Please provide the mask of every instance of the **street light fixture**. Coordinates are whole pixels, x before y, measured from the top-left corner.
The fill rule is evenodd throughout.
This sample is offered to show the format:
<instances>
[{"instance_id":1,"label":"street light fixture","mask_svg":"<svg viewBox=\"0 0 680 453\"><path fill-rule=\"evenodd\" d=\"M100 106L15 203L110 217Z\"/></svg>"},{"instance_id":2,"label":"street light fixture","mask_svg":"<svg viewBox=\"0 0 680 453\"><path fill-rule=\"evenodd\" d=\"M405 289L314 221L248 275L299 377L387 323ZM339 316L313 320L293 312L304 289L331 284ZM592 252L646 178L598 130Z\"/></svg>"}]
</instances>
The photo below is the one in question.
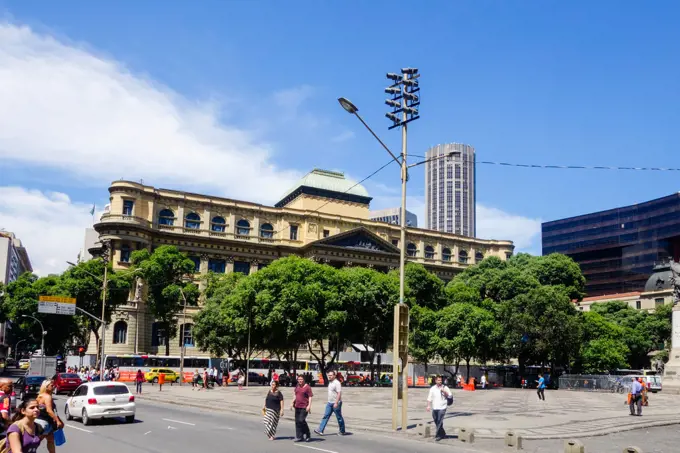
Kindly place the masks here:
<instances>
[{"instance_id":1,"label":"street light fixture","mask_svg":"<svg viewBox=\"0 0 680 453\"><path fill-rule=\"evenodd\" d=\"M183 300L183 316L182 325L180 331L182 344L180 352L180 386L184 386L184 358L186 354L186 316L187 300L184 292L180 286L179 290ZM188 283L191 280L186 278L181 280Z\"/></svg>"},{"instance_id":2,"label":"street light fixture","mask_svg":"<svg viewBox=\"0 0 680 453\"><path fill-rule=\"evenodd\" d=\"M406 246L406 184L408 180L407 147L407 124L419 118L419 113L416 108L419 104L419 96L415 94L420 90L417 79L421 76L416 68L403 68L400 75L393 73L388 73L387 78L395 83L385 89L385 93L392 95L391 99L386 100L386 104L394 109L385 116L393 123L389 130L398 127L402 127L402 150L399 158L390 150L358 114L358 108L346 98L338 98L339 102L347 112L356 116L367 129L400 166L401 170L401 178L400 241L399 304L395 307L394 326L393 359L393 407L392 427L396 431L398 423L398 400L402 398L402 409L401 426L404 431L407 426L407 416L408 400L407 396L408 352L408 308L405 302L405 268ZM400 370L402 377L401 390L399 384ZM401 371L399 367L399 358L401 358Z\"/></svg>"},{"instance_id":3,"label":"street light fixture","mask_svg":"<svg viewBox=\"0 0 680 453\"><path fill-rule=\"evenodd\" d=\"M17 360L18 352L18 347L22 342L26 342L28 340L24 339L19 341L18 341L15 346L15 351L14 357L15 361Z\"/></svg>"},{"instance_id":4,"label":"street light fixture","mask_svg":"<svg viewBox=\"0 0 680 453\"><path fill-rule=\"evenodd\" d=\"M42 323L39 319L33 316L29 315L22 315L21 318L29 318L34 320L40 325L42 334L41 339L41 353L42 357L41 366L41 375L45 377L45 356L46 358L45 349L45 345L44 343L46 332Z\"/></svg>"},{"instance_id":5,"label":"street light fixture","mask_svg":"<svg viewBox=\"0 0 680 453\"><path fill-rule=\"evenodd\" d=\"M104 274L103 279L83 269L82 270L86 273L101 281L102 281L102 309L101 320L102 333L100 339L100 379L103 378L106 369L105 362L105 343L107 323L105 321L106 298L108 283L108 277L109 247L109 241L101 241L102 249L100 257L104 263ZM69 265L75 266L75 264L67 261ZM96 319L97 318L88 313L87 314Z\"/></svg>"}]
</instances>

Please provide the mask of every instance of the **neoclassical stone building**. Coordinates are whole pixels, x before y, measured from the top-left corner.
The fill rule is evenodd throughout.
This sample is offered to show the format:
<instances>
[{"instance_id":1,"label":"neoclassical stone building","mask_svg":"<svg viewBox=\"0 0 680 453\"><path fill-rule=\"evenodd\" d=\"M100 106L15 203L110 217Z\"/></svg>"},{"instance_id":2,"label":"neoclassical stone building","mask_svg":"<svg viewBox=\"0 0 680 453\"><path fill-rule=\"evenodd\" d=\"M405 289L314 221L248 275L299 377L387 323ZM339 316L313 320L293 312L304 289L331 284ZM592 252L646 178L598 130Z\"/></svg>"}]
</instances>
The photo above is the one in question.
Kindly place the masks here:
<instances>
[{"instance_id":1,"label":"neoclassical stone building","mask_svg":"<svg viewBox=\"0 0 680 453\"><path fill-rule=\"evenodd\" d=\"M384 272L399 267L400 233L399 226L369 220L369 205L371 198L365 188L345 178L344 174L316 169L306 175L273 206L153 187L130 181L115 181L110 188L110 207L95 226L101 241L109 242L112 252L110 256L115 268L129 267L131 251L174 244L195 262L196 277L209 272L255 272L274 260L290 255L298 255L336 266L367 266ZM496 256L504 260L512 255L514 247L511 241L478 239L423 229L409 228L407 232L407 260L422 264L446 281L468 266L488 256ZM145 309L144 291L140 288L131 292L128 304L119 308L106 332L106 350L108 354L164 353L165 347L155 327L154 320ZM198 308L188 308L186 327L187 343L193 344L190 333L191 318ZM171 355L180 354L180 338L171 339ZM201 355L198 350L188 346L187 355ZM92 341L90 350L97 350Z\"/></svg>"}]
</instances>

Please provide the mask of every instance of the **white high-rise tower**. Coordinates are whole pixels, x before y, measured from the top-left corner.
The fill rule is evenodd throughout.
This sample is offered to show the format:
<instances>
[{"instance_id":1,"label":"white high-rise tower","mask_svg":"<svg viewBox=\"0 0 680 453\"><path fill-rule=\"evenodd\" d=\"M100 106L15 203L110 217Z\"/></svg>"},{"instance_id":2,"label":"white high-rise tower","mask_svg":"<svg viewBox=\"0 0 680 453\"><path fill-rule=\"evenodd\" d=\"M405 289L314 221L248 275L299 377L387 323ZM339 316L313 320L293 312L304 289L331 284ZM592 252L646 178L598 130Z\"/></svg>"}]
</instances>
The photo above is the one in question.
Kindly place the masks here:
<instances>
[{"instance_id":1,"label":"white high-rise tower","mask_svg":"<svg viewBox=\"0 0 680 453\"><path fill-rule=\"evenodd\" d=\"M426 204L425 227L429 229L472 237L476 236L476 203L475 186L476 182L475 167L475 151L472 146L455 143L434 146L427 151L426 158L431 159L445 154L454 153L451 157L434 160L425 164L425 188Z\"/></svg>"}]
</instances>

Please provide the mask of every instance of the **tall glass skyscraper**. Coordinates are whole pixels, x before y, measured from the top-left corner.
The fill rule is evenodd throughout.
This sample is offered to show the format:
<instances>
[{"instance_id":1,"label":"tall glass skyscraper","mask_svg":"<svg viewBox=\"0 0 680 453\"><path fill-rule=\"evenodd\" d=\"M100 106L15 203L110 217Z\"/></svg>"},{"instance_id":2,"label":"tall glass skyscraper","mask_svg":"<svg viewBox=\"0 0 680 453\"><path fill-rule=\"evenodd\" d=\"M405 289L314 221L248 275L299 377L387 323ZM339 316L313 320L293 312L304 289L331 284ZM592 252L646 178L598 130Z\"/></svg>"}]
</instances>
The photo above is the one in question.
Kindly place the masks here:
<instances>
[{"instance_id":1,"label":"tall glass skyscraper","mask_svg":"<svg viewBox=\"0 0 680 453\"><path fill-rule=\"evenodd\" d=\"M475 186L476 182L475 167L475 151L472 146L455 143L433 146L426 153L426 158L430 159L454 152L452 156L435 160L425 164L426 228L428 229L457 234L470 237L476 237L476 203Z\"/></svg>"},{"instance_id":2,"label":"tall glass skyscraper","mask_svg":"<svg viewBox=\"0 0 680 453\"><path fill-rule=\"evenodd\" d=\"M680 260L680 193L633 205L542 223L542 240L543 254L561 253L569 256L580 265L586 280L586 292L588 296L594 296L643 290L649 277L653 273L655 264L669 259Z\"/></svg>"}]
</instances>

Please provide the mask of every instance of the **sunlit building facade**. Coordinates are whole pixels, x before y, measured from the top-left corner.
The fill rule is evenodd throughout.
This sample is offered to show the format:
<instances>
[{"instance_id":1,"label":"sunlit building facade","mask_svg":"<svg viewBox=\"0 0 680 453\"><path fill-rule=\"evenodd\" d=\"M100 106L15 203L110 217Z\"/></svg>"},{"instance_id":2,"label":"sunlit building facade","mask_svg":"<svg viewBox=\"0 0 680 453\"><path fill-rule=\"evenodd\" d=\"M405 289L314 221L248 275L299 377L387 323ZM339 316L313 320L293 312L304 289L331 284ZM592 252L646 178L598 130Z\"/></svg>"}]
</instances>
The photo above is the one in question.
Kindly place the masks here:
<instances>
[{"instance_id":1,"label":"sunlit building facade","mask_svg":"<svg viewBox=\"0 0 680 453\"><path fill-rule=\"evenodd\" d=\"M340 173L316 169L306 175L273 206L153 187L130 181L115 181L110 188L110 208L94 226L101 241L108 242L112 250L111 259L115 268L122 269L129 267L132 252L145 248L151 250L162 245L175 245L195 262L196 280L208 272L222 273L239 272L246 274L256 272L276 259L291 255L297 255L334 266L366 266L385 272L398 267L400 250L400 226L369 219L370 197L365 188L346 178ZM462 270L487 256L496 256L503 260L512 255L514 247L510 240L482 240L418 228L408 228L406 249L409 261L421 263L446 281ZM164 354L165 346L154 320L145 307L145 290L136 296L132 290L128 303L118 309L106 334L107 353L126 354L135 353ZM201 354L192 344L190 320L199 308L188 308L185 333L189 347L187 354ZM171 340L171 354L179 354L181 341L177 338ZM97 350L91 341L91 350Z\"/></svg>"}]
</instances>

